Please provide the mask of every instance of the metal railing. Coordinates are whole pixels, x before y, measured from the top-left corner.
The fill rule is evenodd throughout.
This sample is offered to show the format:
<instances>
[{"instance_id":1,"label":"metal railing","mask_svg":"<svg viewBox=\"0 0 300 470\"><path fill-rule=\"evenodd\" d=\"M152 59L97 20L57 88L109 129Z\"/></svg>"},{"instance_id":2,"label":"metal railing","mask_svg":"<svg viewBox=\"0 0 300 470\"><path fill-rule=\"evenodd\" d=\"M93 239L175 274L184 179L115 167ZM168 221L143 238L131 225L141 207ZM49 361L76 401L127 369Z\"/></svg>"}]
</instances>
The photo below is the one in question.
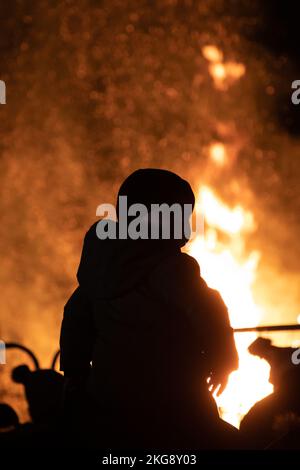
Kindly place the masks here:
<instances>
[{"instance_id":1,"label":"metal railing","mask_svg":"<svg viewBox=\"0 0 300 470\"><path fill-rule=\"evenodd\" d=\"M291 331L300 330L300 324L292 324L290 325L282 325L262 326L253 327L239 328L234 328L234 333L255 332L264 332L285 331Z\"/></svg>"}]
</instances>

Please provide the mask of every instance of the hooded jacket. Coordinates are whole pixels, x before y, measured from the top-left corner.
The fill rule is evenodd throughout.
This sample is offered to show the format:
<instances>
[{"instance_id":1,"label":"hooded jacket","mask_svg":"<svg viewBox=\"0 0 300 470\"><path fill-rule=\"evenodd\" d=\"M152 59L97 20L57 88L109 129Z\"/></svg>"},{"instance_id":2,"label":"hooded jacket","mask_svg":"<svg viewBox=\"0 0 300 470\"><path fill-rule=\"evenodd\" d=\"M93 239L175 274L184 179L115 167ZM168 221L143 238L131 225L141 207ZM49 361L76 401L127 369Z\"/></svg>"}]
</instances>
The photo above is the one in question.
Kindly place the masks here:
<instances>
[{"instance_id":1,"label":"hooded jacket","mask_svg":"<svg viewBox=\"0 0 300 470\"><path fill-rule=\"evenodd\" d=\"M180 400L192 391L192 387L201 384L203 390L207 387L206 380L211 371L223 369L229 373L237 367L237 356L226 307L217 291L211 290L200 276L200 268L195 259L183 253L174 245L169 246L161 240L154 241L110 240L98 240L96 233L96 223L86 234L78 275L79 285L65 306L61 334L61 369L70 376L87 371L92 361L93 395L112 401L133 401L136 405L141 398L144 403L146 392L166 400L172 395L174 399Z\"/></svg>"},{"instance_id":2,"label":"hooded jacket","mask_svg":"<svg viewBox=\"0 0 300 470\"><path fill-rule=\"evenodd\" d=\"M217 414L207 388L207 378L211 372L229 373L236 368L238 363L232 330L230 326L227 309L218 292L210 289L200 275L200 268L195 259L180 251L186 240L164 240L98 239L95 223L86 234L77 277L79 285L65 306L61 332L61 369L69 376L85 374L90 368L88 386L89 394L100 409L128 418L138 414L150 416L159 411L160 415L171 416L176 411L177 415L191 413L197 408L202 408L202 415Z\"/></svg>"}]
</instances>

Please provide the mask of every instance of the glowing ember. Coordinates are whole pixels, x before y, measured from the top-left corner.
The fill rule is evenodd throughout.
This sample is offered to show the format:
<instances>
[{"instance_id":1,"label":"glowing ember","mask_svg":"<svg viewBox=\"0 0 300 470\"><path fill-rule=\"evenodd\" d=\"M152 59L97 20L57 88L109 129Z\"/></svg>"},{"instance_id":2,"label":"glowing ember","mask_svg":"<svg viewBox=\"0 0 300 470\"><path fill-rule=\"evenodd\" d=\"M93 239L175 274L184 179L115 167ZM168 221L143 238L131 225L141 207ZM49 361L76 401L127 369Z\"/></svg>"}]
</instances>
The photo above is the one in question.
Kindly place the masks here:
<instances>
[{"instance_id":1,"label":"glowing ember","mask_svg":"<svg viewBox=\"0 0 300 470\"><path fill-rule=\"evenodd\" d=\"M225 146L221 143L213 143L210 147L209 151L210 157L214 163L215 163L220 166L223 166L226 162L227 155L226 154Z\"/></svg>"},{"instance_id":2,"label":"glowing ember","mask_svg":"<svg viewBox=\"0 0 300 470\"><path fill-rule=\"evenodd\" d=\"M232 209L220 201L209 187L201 187L196 210L200 210L205 217L206 228L204 237L198 238L191 242L188 252L198 260L202 271L202 275L210 286L219 290L228 307L232 326L236 327L257 326L262 316L260 309L255 303L251 289L255 276L260 254L255 252L245 255L244 250L243 235L254 230L255 226L253 214L241 206L237 206ZM254 332L247 334L236 334L235 338L240 360L239 369L230 375L228 386L221 396L216 398L222 418L238 427L242 418L256 402L272 392L273 386L268 382L269 372L269 366L267 362L249 354L247 348L257 336ZM218 231L225 233L228 238L227 242L220 241L218 237Z\"/></svg>"},{"instance_id":3,"label":"glowing ember","mask_svg":"<svg viewBox=\"0 0 300 470\"><path fill-rule=\"evenodd\" d=\"M232 83L240 78L244 75L246 70L245 65L241 63L231 62L223 62L223 55L222 51L215 46L211 45L207 45L202 48L202 53L206 60L210 62L208 69L210 74L214 80L214 84L216 88L222 90L226 90Z\"/></svg>"},{"instance_id":4,"label":"glowing ember","mask_svg":"<svg viewBox=\"0 0 300 470\"><path fill-rule=\"evenodd\" d=\"M202 48L202 53L203 55L208 61L213 62L221 62L223 59L223 54L216 46L212 45L207 45Z\"/></svg>"}]
</instances>

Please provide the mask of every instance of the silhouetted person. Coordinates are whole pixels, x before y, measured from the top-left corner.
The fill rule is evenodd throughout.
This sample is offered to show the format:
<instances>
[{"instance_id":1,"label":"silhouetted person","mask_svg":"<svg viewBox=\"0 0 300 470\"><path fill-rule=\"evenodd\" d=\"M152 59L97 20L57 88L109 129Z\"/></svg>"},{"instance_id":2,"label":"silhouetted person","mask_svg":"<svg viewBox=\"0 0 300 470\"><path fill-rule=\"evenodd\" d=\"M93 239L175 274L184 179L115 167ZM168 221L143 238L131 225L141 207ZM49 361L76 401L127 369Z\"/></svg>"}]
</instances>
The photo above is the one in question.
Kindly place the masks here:
<instances>
[{"instance_id":1,"label":"silhouetted person","mask_svg":"<svg viewBox=\"0 0 300 470\"><path fill-rule=\"evenodd\" d=\"M59 419L61 410L60 408L61 404L64 379L62 375L50 369L40 369L32 371L29 369L27 365L21 365L13 369L12 376L13 381L24 385L26 398L28 405L28 409L33 423L40 426L47 426L52 423L54 423Z\"/></svg>"},{"instance_id":2,"label":"silhouetted person","mask_svg":"<svg viewBox=\"0 0 300 470\"><path fill-rule=\"evenodd\" d=\"M292 360L292 353L296 350L292 348L282 348L273 346L269 339L259 338L249 346L249 351L253 354L265 359L269 362L271 367L269 380L274 386L274 392L254 405L241 422L240 430L244 437L250 448L269 448L271 449L300 448L300 373L299 366L293 365Z\"/></svg>"},{"instance_id":3,"label":"silhouetted person","mask_svg":"<svg viewBox=\"0 0 300 470\"><path fill-rule=\"evenodd\" d=\"M237 353L226 307L218 292L209 288L201 277L198 262L180 250L188 242L184 235L178 240L171 231L171 239L144 240L120 239L98 239L95 223L86 234L80 264L77 275L79 285L65 306L61 332L61 367L69 381L73 402L78 406L80 393L86 386L87 396L84 401L90 404L91 419L85 429L93 428L94 444L99 447L164 448L203 448L234 447L235 431L219 418L216 405L208 390L207 377L211 374L211 385L225 387L229 373L238 366ZM150 208L151 204L195 204L194 195L189 184L174 173L165 170L145 169L132 173L121 186L118 196L128 196L128 206L139 202Z\"/></svg>"},{"instance_id":4,"label":"silhouetted person","mask_svg":"<svg viewBox=\"0 0 300 470\"><path fill-rule=\"evenodd\" d=\"M4 442L6 447L13 448L21 448L58 447L61 443L60 429L62 409L62 398L64 379L62 375L50 369L39 369L32 371L25 365L21 365L14 368L12 372L12 378L14 382L24 386L25 396L28 406L28 410L31 418L30 422L17 425L1 436L0 445Z\"/></svg>"}]
</instances>

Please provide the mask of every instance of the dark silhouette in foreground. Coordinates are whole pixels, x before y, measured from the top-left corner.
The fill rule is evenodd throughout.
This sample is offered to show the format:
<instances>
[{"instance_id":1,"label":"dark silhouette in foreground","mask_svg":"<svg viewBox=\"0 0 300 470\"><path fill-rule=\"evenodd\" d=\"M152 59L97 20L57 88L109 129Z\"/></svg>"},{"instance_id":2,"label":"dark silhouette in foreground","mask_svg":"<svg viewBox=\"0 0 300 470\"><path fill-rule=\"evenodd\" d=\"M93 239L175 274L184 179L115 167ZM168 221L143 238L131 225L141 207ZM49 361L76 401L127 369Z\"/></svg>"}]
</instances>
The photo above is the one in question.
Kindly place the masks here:
<instances>
[{"instance_id":1,"label":"dark silhouette in foreground","mask_svg":"<svg viewBox=\"0 0 300 470\"><path fill-rule=\"evenodd\" d=\"M171 239L144 240L120 239L98 239L95 223L86 234L77 278L79 285L66 304L61 331L61 367L67 380L65 395L65 417L72 430L77 429L79 442L102 448L237 448L238 432L219 418L217 407L208 389L207 376L213 389L225 387L229 373L238 367L238 358L226 307L219 293L209 288L201 277L198 262L180 250L188 240L183 236L177 240L171 232ZM195 204L194 196L189 184L173 173L162 170L146 169L135 172L127 178L120 188L119 195L127 195L129 208L132 203L153 204Z\"/></svg>"},{"instance_id":2,"label":"dark silhouette in foreground","mask_svg":"<svg viewBox=\"0 0 300 470\"><path fill-rule=\"evenodd\" d=\"M244 437L250 448L263 449L300 449L300 402L299 398L300 386L300 375L299 366L293 365L292 360L292 353L296 350L292 348L282 348L273 346L270 340L262 338L258 338L249 348L250 352L263 358L269 362L271 367L270 376L270 381L274 386L274 392L254 405L242 421L240 430Z\"/></svg>"},{"instance_id":3,"label":"dark silhouette in foreground","mask_svg":"<svg viewBox=\"0 0 300 470\"><path fill-rule=\"evenodd\" d=\"M5 433L13 431L17 429L19 425L19 418L17 414L13 408L9 405L5 403L0 403L0 433Z\"/></svg>"},{"instance_id":4,"label":"dark silhouette in foreground","mask_svg":"<svg viewBox=\"0 0 300 470\"><path fill-rule=\"evenodd\" d=\"M14 368L12 372L12 380L16 383L24 385L25 396L31 421L23 424L19 423L18 418L15 412L11 407L10 413L0 404L0 430L5 422L11 426L7 426L0 435L0 445L10 448L26 448L55 447L60 445L60 428L62 421L62 400L64 377L60 374L50 369L39 369L32 371L25 365L21 365Z\"/></svg>"}]
</instances>

